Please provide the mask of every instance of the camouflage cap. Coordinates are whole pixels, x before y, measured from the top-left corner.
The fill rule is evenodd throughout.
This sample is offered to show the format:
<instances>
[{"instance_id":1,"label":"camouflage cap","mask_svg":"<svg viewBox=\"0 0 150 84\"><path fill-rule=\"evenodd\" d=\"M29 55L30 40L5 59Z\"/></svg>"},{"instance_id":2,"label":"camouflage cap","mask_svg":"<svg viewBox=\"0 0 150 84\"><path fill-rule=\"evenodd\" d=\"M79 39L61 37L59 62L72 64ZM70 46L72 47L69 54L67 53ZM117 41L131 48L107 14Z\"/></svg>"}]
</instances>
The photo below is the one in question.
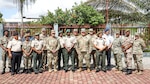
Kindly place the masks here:
<instances>
[{"instance_id":1,"label":"camouflage cap","mask_svg":"<svg viewBox=\"0 0 150 84\"><path fill-rule=\"evenodd\" d=\"M51 30L51 33L55 33L55 30Z\"/></svg>"},{"instance_id":2,"label":"camouflage cap","mask_svg":"<svg viewBox=\"0 0 150 84\"><path fill-rule=\"evenodd\" d=\"M29 34L25 34L24 37L24 38L29 37L31 36Z\"/></svg>"},{"instance_id":3,"label":"camouflage cap","mask_svg":"<svg viewBox=\"0 0 150 84\"><path fill-rule=\"evenodd\" d=\"M116 34L120 34L120 32L118 31L116 31Z\"/></svg>"},{"instance_id":4,"label":"camouflage cap","mask_svg":"<svg viewBox=\"0 0 150 84\"><path fill-rule=\"evenodd\" d=\"M94 30L91 28L90 27L89 32Z\"/></svg>"},{"instance_id":5,"label":"camouflage cap","mask_svg":"<svg viewBox=\"0 0 150 84\"><path fill-rule=\"evenodd\" d=\"M42 28L41 31L46 31L46 28Z\"/></svg>"},{"instance_id":6,"label":"camouflage cap","mask_svg":"<svg viewBox=\"0 0 150 84\"><path fill-rule=\"evenodd\" d=\"M125 32L130 32L130 29L126 29Z\"/></svg>"},{"instance_id":7,"label":"camouflage cap","mask_svg":"<svg viewBox=\"0 0 150 84\"><path fill-rule=\"evenodd\" d=\"M135 36L139 36L140 34L139 33L135 33Z\"/></svg>"},{"instance_id":8,"label":"camouflage cap","mask_svg":"<svg viewBox=\"0 0 150 84\"><path fill-rule=\"evenodd\" d=\"M40 33L36 33L33 35L38 36L40 35Z\"/></svg>"},{"instance_id":9,"label":"camouflage cap","mask_svg":"<svg viewBox=\"0 0 150 84\"><path fill-rule=\"evenodd\" d=\"M72 31L77 32L78 32L78 29L75 29Z\"/></svg>"},{"instance_id":10,"label":"camouflage cap","mask_svg":"<svg viewBox=\"0 0 150 84\"><path fill-rule=\"evenodd\" d=\"M83 28L82 27L81 32L86 32L86 30L87 29Z\"/></svg>"}]
</instances>

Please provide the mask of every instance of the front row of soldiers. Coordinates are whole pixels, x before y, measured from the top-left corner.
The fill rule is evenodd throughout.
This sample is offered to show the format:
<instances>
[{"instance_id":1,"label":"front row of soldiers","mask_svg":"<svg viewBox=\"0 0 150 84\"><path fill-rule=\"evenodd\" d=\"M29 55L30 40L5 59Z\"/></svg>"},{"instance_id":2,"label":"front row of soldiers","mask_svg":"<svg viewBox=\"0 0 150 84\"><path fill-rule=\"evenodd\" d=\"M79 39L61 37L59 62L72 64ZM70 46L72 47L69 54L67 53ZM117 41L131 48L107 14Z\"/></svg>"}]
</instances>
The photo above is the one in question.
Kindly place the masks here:
<instances>
[{"instance_id":1,"label":"front row of soldiers","mask_svg":"<svg viewBox=\"0 0 150 84\"><path fill-rule=\"evenodd\" d=\"M44 69L45 70L46 63L47 61L48 70L49 72L56 71L61 69L61 60L63 57L63 69L64 69L66 73L69 69L69 58L71 58L71 69L74 73L75 69L75 65L76 65L78 69L77 71L81 72L82 71L83 63L83 59L85 59L87 70L89 73L91 70L91 65L90 67L91 59L92 57L93 59L93 63L97 73L101 70L105 72L106 72L106 66L105 62L106 58L106 52L108 48L107 42L108 38L104 38L103 35L103 31L98 31L97 35L93 33L89 34L86 34L86 29L82 28L81 31L81 35L78 35L78 30L74 28L73 34L75 35L71 35L71 33L70 29L66 29L66 36L63 36L63 34L60 30L58 39L55 36L55 31L51 30L50 36L46 37L42 36L38 33L35 34L34 40L30 40L31 35L27 33L24 35L25 41L21 42L18 38L18 33L13 33L13 38L10 42L8 39L8 31L4 31L4 35L5 36L0 39L0 46L2 49L3 70L2 73L3 75L5 73L6 63L6 59L8 55L9 57L9 67L12 75L19 73L20 68L21 58L23 55L25 72L27 73L31 73L31 67L33 70L35 74L42 73ZM143 40L140 38L139 34L135 34L135 39L134 39L130 36L130 32L128 29L125 34L125 35L124 39L121 38L119 32L116 33L114 41L112 43L112 48L115 60L116 65L115 69L118 73L122 72L123 68L122 63L122 51L124 54L125 58L126 70L127 68L126 73L127 75L132 73L132 58L133 56L135 62L134 62L136 66L136 70L134 73L142 74L143 68L142 62L143 52L144 47L145 49L145 44ZM93 29L89 29L89 31L93 32ZM33 63L33 67L32 68L32 63ZM108 28L107 31L109 31Z\"/></svg>"}]
</instances>

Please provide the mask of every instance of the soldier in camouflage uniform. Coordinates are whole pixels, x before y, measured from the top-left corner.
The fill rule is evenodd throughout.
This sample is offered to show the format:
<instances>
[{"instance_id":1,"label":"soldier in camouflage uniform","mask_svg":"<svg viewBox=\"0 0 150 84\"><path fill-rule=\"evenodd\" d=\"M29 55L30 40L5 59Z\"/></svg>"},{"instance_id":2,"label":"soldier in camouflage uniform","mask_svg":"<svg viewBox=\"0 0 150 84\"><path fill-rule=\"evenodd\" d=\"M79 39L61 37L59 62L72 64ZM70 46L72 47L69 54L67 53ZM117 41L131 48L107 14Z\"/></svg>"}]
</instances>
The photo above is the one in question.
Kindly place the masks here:
<instances>
[{"instance_id":1,"label":"soldier in camouflage uniform","mask_svg":"<svg viewBox=\"0 0 150 84\"><path fill-rule=\"evenodd\" d=\"M89 45L89 40L86 34L86 32L85 28L82 28L81 31L81 35L77 40L77 47L79 50L79 57L78 55L79 63L79 71L78 69L79 72L82 71L83 59L84 58L86 62L87 70L87 72L90 72L90 58Z\"/></svg>"},{"instance_id":2,"label":"soldier in camouflage uniform","mask_svg":"<svg viewBox=\"0 0 150 84\"><path fill-rule=\"evenodd\" d=\"M24 41L22 46L23 54L24 63L25 71L26 75L27 73L31 73L31 68L32 62L31 64L32 60L32 57L31 52L32 54L31 42L29 37L31 36L27 34L24 35L25 41Z\"/></svg>"},{"instance_id":3,"label":"soldier in camouflage uniform","mask_svg":"<svg viewBox=\"0 0 150 84\"><path fill-rule=\"evenodd\" d=\"M47 55L48 63L49 72L51 73L53 71L52 68L52 63L54 60L54 71L56 72L57 71L56 66L57 68L58 55L58 51L60 47L59 41L55 36L55 31L53 30L51 30L51 36L47 38L46 44L47 48L47 53L48 51Z\"/></svg>"},{"instance_id":4,"label":"soldier in camouflage uniform","mask_svg":"<svg viewBox=\"0 0 150 84\"><path fill-rule=\"evenodd\" d=\"M0 37L0 46L2 49L2 63L3 63L2 65L3 71L0 73L3 74L5 73L6 64L6 60L8 56L8 51L7 47L9 39L8 36L9 32L6 30L4 31L4 35L1 39ZM11 58L8 58L8 66L10 69L11 71Z\"/></svg>"},{"instance_id":5,"label":"soldier in camouflage uniform","mask_svg":"<svg viewBox=\"0 0 150 84\"><path fill-rule=\"evenodd\" d=\"M143 39L141 38L140 37L138 33L135 34L135 39L133 43L133 56L135 64L136 71L133 73L142 74L143 68L142 57L143 59L143 50L146 46Z\"/></svg>"},{"instance_id":6,"label":"soldier in camouflage uniform","mask_svg":"<svg viewBox=\"0 0 150 84\"><path fill-rule=\"evenodd\" d=\"M94 41L94 46L96 49L96 72L99 72L100 68L99 70L99 63L101 63L101 71L102 69L105 73L106 71L106 67L105 63L106 57L105 53L107 51L105 49L107 48L106 44L106 41L103 37L102 39L103 32L101 31L97 34L98 38Z\"/></svg>"},{"instance_id":7,"label":"soldier in camouflage uniform","mask_svg":"<svg viewBox=\"0 0 150 84\"><path fill-rule=\"evenodd\" d=\"M114 56L116 66L115 69L117 72L115 73L121 73L123 67L122 66L122 57L121 52L122 54L122 47L121 49L122 43L119 32L116 32L116 37L113 42L112 49Z\"/></svg>"},{"instance_id":8,"label":"soldier in camouflage uniform","mask_svg":"<svg viewBox=\"0 0 150 84\"><path fill-rule=\"evenodd\" d=\"M42 66L44 70L45 70L47 62L47 51L46 46L44 50L43 49L42 58ZM44 28L42 28L41 33L39 36L40 39L43 40L44 45L46 45L46 38L47 40L46 29Z\"/></svg>"},{"instance_id":9,"label":"soldier in camouflage uniform","mask_svg":"<svg viewBox=\"0 0 150 84\"><path fill-rule=\"evenodd\" d=\"M76 42L74 46L75 50L75 59L77 67L78 69L79 63L78 55L79 51L77 47L77 43ZM73 32L73 38L74 36L77 40L79 38L78 31L78 29L74 29Z\"/></svg>"},{"instance_id":10,"label":"soldier in camouflage uniform","mask_svg":"<svg viewBox=\"0 0 150 84\"><path fill-rule=\"evenodd\" d=\"M94 68L96 65L96 60L95 62L96 58L96 50L93 43L95 43L93 42L97 39L97 35L94 34L94 32L92 28L89 29L89 34L87 35L89 40L90 40L90 45L89 43L90 51L89 49L90 55L93 59ZM90 61L91 61L91 60L90 59Z\"/></svg>"},{"instance_id":11,"label":"soldier in camouflage uniform","mask_svg":"<svg viewBox=\"0 0 150 84\"><path fill-rule=\"evenodd\" d=\"M122 44L122 49L124 53L125 57L125 62L127 70L126 71L126 75L132 74L132 56L133 58L132 49L133 43L133 39L130 35L130 30L126 30L125 32L125 36L124 40Z\"/></svg>"}]
</instances>

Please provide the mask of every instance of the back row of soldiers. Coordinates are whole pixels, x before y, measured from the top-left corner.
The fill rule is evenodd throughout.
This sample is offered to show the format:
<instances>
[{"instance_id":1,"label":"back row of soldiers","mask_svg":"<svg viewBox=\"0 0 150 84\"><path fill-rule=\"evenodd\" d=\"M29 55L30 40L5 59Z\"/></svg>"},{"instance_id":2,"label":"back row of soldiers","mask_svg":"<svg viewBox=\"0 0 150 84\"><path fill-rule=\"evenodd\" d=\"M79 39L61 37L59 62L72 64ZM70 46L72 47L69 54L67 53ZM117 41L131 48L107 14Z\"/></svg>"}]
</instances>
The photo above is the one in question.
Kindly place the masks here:
<instances>
[{"instance_id":1,"label":"back row of soldiers","mask_svg":"<svg viewBox=\"0 0 150 84\"><path fill-rule=\"evenodd\" d=\"M26 32L24 36L24 40L23 42L19 41L18 37L18 33L14 33L13 38L13 39L15 39L14 43L13 40L9 41L8 35L8 31L4 31L4 35L5 36L0 39L0 46L3 50L2 58L3 62L3 69L2 74L6 73L5 72L6 64L6 57L10 56L9 57L9 67L12 74L19 73L21 60L20 62L19 58L20 60L23 55L25 71L27 73L31 73L31 68L32 68L35 74L42 73L43 69L44 71L47 65L48 66L48 70L49 72L56 71L61 69L61 58L63 58L63 69L64 69L66 73L69 69L68 62L69 62L69 58L71 58L71 69L74 73L75 69L75 64L77 67L79 72L82 71L83 61L84 58L86 62L87 71L90 72L91 70L90 68L91 58L93 58L93 64L96 69L96 72L102 71L106 72L106 66L105 61L107 55L107 66L110 66L111 60L110 62L111 54L111 48L112 48L114 55L116 64L116 68L117 72L121 72L123 70L122 67L122 54L120 53L124 52L125 56L125 61L127 70L126 73L127 75L132 73L132 57L134 56L135 63L137 67L137 71L136 72L140 73L143 71L142 58L143 51L142 50L145 46L144 41L140 38L138 34L135 35L135 39L130 38L130 31L128 30L127 29L125 37L124 39L120 38L120 37L119 33L116 33L116 37L115 39L111 36L110 35L110 30L108 29L104 30L104 35L102 30L96 34L95 35L93 29L89 29L89 34L86 33L86 29L84 28L81 29L81 35L78 35L78 30L76 29L73 30L73 35L71 35L71 33L70 29L66 29L66 36L63 36L63 32L59 30L59 37L55 38L55 31L51 30L50 36L46 36L46 31L44 27L42 30L42 34L36 33L34 39L34 41L32 36L31 38L30 32ZM22 43L17 45L16 44L14 44L17 39L17 43L20 42ZM13 49L11 49L16 47L19 51ZM15 63L17 63L17 67L15 67ZM52 64L54 65L54 69L52 68ZM13 55L14 57L16 56L17 57L13 59ZM33 62L33 68L31 67ZM18 47L22 49L18 49L18 48ZM18 45L21 45L21 47L19 46ZM17 53L19 52L20 54Z\"/></svg>"}]
</instances>

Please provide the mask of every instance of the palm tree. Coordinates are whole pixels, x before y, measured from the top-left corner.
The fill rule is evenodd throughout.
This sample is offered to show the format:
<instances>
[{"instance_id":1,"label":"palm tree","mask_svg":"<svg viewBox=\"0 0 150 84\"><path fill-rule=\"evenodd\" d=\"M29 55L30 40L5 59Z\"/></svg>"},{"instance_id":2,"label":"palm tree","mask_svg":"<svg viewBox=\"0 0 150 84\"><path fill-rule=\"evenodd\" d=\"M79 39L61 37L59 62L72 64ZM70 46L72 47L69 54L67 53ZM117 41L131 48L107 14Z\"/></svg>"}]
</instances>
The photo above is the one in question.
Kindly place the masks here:
<instances>
[{"instance_id":1,"label":"palm tree","mask_svg":"<svg viewBox=\"0 0 150 84\"><path fill-rule=\"evenodd\" d=\"M27 6L28 8L29 4L34 3L35 3L36 0L14 0L14 1L17 5L20 13L21 15L21 21L23 26L23 12L24 6Z\"/></svg>"},{"instance_id":2,"label":"palm tree","mask_svg":"<svg viewBox=\"0 0 150 84\"><path fill-rule=\"evenodd\" d=\"M22 37L23 27L23 14L24 6L27 6L27 9L29 5L33 3L35 3L36 0L14 0L14 3L16 3L20 13L21 17L21 33L20 31Z\"/></svg>"}]
</instances>

